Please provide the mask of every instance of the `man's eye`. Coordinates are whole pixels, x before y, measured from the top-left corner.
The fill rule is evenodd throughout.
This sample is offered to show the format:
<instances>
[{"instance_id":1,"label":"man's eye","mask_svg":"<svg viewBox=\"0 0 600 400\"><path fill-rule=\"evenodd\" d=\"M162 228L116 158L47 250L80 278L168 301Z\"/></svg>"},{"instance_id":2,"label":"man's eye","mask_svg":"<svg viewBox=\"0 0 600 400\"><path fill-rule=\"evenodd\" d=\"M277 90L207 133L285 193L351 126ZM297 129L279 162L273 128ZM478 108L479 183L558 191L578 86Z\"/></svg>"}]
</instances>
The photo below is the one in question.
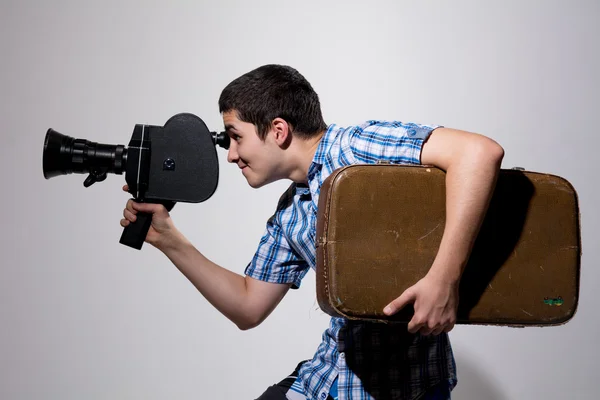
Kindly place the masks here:
<instances>
[{"instance_id":1,"label":"man's eye","mask_svg":"<svg viewBox=\"0 0 600 400\"><path fill-rule=\"evenodd\" d=\"M241 139L239 135L235 134L232 135L233 140L238 141L240 140L238 139Z\"/></svg>"}]
</instances>

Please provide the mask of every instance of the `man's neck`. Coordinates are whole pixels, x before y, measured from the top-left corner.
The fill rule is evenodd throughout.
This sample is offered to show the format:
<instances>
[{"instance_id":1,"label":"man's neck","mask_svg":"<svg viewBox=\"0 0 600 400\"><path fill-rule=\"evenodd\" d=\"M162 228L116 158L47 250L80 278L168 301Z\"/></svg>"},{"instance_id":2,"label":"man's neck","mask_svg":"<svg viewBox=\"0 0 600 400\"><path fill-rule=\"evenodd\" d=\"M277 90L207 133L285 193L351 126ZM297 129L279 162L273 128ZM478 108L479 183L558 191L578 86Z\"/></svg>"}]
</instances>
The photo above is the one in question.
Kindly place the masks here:
<instances>
[{"instance_id":1,"label":"man's neck","mask_svg":"<svg viewBox=\"0 0 600 400\"><path fill-rule=\"evenodd\" d=\"M323 131L315 136L308 139L296 139L295 160L294 159L295 168L291 171L290 178L293 182L308 184L308 172L321 141L326 131Z\"/></svg>"}]
</instances>

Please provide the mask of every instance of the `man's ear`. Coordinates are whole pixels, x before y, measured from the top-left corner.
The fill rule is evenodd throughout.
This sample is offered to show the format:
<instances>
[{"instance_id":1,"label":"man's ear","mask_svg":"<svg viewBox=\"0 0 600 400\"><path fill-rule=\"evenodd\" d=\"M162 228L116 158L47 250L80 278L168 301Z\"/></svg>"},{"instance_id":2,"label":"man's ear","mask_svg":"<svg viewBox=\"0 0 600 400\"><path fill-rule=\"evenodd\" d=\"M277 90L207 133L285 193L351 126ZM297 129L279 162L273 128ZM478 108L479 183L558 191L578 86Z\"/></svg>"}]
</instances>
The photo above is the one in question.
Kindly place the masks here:
<instances>
[{"instance_id":1,"label":"man's ear","mask_svg":"<svg viewBox=\"0 0 600 400\"><path fill-rule=\"evenodd\" d=\"M274 140L277 145L284 148L288 146L292 138L292 127L284 119L277 117L272 122L272 131Z\"/></svg>"}]
</instances>

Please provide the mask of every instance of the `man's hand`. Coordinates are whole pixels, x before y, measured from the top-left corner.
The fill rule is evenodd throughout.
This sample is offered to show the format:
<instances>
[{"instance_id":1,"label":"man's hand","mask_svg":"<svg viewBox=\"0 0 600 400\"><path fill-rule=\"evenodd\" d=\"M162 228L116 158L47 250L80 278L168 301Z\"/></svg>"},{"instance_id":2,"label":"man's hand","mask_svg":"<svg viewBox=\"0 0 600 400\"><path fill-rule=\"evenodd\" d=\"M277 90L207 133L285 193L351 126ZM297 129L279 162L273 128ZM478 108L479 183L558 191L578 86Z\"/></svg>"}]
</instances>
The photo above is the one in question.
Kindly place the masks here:
<instances>
[{"instance_id":1,"label":"man's hand","mask_svg":"<svg viewBox=\"0 0 600 400\"><path fill-rule=\"evenodd\" d=\"M412 333L419 333L423 335L437 335L452 330L456 322L456 316L458 305L458 282L449 282L448 280L428 274L414 285L405 290L403 294L388 305L384 310L385 315L393 315L410 303L413 303L414 311L414 315L408 325L408 331Z\"/></svg>"},{"instance_id":2,"label":"man's hand","mask_svg":"<svg viewBox=\"0 0 600 400\"><path fill-rule=\"evenodd\" d=\"M136 221L138 212L144 212L152 215L152 221L145 240L147 242L160 250L169 246L178 240L184 240L184 238L174 225L167 210L162 204L144 203L139 203L129 199L123 212L123 218L120 222L121 226L126 227L131 223ZM126 184L123 188L124 191L128 192L128 187Z\"/></svg>"}]
</instances>

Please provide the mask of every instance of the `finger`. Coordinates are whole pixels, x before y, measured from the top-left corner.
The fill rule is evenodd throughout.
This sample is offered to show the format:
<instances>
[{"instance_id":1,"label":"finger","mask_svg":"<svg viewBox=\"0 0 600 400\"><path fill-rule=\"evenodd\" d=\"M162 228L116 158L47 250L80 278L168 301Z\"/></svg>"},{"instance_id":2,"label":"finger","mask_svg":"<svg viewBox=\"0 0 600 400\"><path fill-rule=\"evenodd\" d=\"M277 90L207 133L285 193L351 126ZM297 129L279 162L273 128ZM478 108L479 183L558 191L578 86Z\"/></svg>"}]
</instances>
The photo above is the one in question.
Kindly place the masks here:
<instances>
[{"instance_id":1,"label":"finger","mask_svg":"<svg viewBox=\"0 0 600 400\"><path fill-rule=\"evenodd\" d=\"M422 336L428 336L430 335L432 331L428 329L422 328L417 332Z\"/></svg>"},{"instance_id":2,"label":"finger","mask_svg":"<svg viewBox=\"0 0 600 400\"><path fill-rule=\"evenodd\" d=\"M444 328L443 332L447 333L451 331L454 328L455 324L453 323L451 324L450 324Z\"/></svg>"},{"instance_id":3,"label":"finger","mask_svg":"<svg viewBox=\"0 0 600 400\"><path fill-rule=\"evenodd\" d=\"M432 334L436 327L434 326L430 326L426 324L425 324L419 329L419 333L425 336Z\"/></svg>"},{"instance_id":4,"label":"finger","mask_svg":"<svg viewBox=\"0 0 600 400\"><path fill-rule=\"evenodd\" d=\"M120 225L123 227L127 227L130 223L131 222L126 219L121 219L120 221Z\"/></svg>"},{"instance_id":5,"label":"finger","mask_svg":"<svg viewBox=\"0 0 600 400\"><path fill-rule=\"evenodd\" d=\"M126 209L124 209L123 214L124 218L129 221L134 222L137 218L137 216L128 210Z\"/></svg>"},{"instance_id":6,"label":"finger","mask_svg":"<svg viewBox=\"0 0 600 400\"><path fill-rule=\"evenodd\" d=\"M131 206L135 213L140 212L151 214L159 213L161 214L166 211L165 207L161 204L149 203L139 203L132 200L131 201Z\"/></svg>"},{"instance_id":7,"label":"finger","mask_svg":"<svg viewBox=\"0 0 600 400\"><path fill-rule=\"evenodd\" d=\"M416 333L424 326L424 322L417 318L418 317L413 316L413 317L409 323L407 328L410 333Z\"/></svg>"},{"instance_id":8,"label":"finger","mask_svg":"<svg viewBox=\"0 0 600 400\"><path fill-rule=\"evenodd\" d=\"M134 209L134 203L133 199L129 199L126 204L126 210L130 211L132 214L136 214L137 212L138 211Z\"/></svg>"},{"instance_id":9,"label":"finger","mask_svg":"<svg viewBox=\"0 0 600 400\"><path fill-rule=\"evenodd\" d=\"M128 185L125 185L122 187L123 191L128 192L129 190L129 189Z\"/></svg>"},{"instance_id":10,"label":"finger","mask_svg":"<svg viewBox=\"0 0 600 400\"><path fill-rule=\"evenodd\" d=\"M433 335L439 335L444 332L445 326L441 326L435 329L430 333Z\"/></svg>"},{"instance_id":11,"label":"finger","mask_svg":"<svg viewBox=\"0 0 600 400\"><path fill-rule=\"evenodd\" d=\"M384 308L384 314L388 315L392 315L396 313L403 308L408 304L415 301L416 297L415 293L409 288L404 291L401 296L396 299L389 304Z\"/></svg>"}]
</instances>

